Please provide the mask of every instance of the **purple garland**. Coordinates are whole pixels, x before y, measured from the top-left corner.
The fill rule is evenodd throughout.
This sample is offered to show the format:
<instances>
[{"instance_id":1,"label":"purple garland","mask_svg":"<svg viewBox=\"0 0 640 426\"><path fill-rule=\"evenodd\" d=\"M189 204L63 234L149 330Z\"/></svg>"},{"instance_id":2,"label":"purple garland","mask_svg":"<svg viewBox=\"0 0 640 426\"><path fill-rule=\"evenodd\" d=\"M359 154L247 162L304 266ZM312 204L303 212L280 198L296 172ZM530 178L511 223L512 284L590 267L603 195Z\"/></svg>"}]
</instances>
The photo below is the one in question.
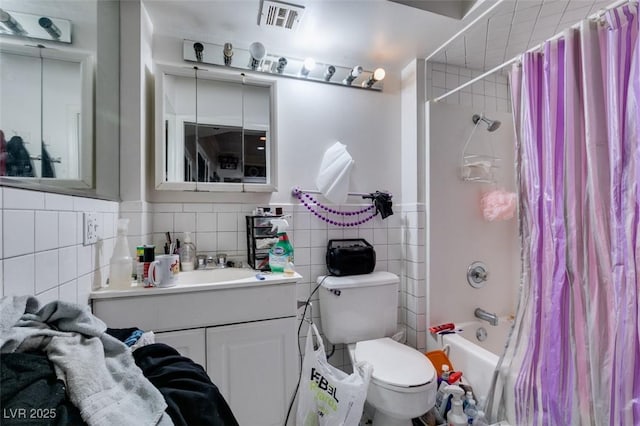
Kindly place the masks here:
<instances>
[{"instance_id":1,"label":"purple garland","mask_svg":"<svg viewBox=\"0 0 640 426\"><path fill-rule=\"evenodd\" d=\"M341 211L325 206L309 194L301 192L298 188L294 188L293 193L306 208L318 218L323 220L329 224L344 227L351 227L361 225L373 219L377 215L377 211L375 211L364 219L358 220L351 222L344 222L345 216L355 216L366 213L374 209L374 205L355 211ZM342 221L333 220L325 216L327 214L342 215ZM313 208L316 206L323 210L321 213Z\"/></svg>"}]
</instances>

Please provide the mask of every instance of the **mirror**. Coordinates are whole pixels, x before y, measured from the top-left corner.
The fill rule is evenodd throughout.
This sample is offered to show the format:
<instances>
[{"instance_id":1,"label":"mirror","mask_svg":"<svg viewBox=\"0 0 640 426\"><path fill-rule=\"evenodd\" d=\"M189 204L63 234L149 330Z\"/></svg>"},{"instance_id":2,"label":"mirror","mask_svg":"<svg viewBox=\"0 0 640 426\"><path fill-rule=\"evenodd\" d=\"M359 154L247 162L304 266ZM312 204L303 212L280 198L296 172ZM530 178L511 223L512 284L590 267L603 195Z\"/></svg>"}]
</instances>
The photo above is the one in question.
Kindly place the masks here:
<instances>
[{"instance_id":1,"label":"mirror","mask_svg":"<svg viewBox=\"0 0 640 426\"><path fill-rule=\"evenodd\" d=\"M119 2L115 0L59 0L55 2L44 0L3 0L0 18L0 127L5 138L1 142L0 183L4 185L108 199L118 199L119 177L112 170L118 170L119 112ZM96 155L105 161L95 165Z\"/></svg>"},{"instance_id":2,"label":"mirror","mask_svg":"<svg viewBox=\"0 0 640 426\"><path fill-rule=\"evenodd\" d=\"M274 82L249 79L242 75L220 74L201 69L174 68L157 65L156 115L159 138L156 151L156 185L158 189L173 189L207 191L240 191L255 192L275 190L274 172L275 144L273 118Z\"/></svg>"}]
</instances>

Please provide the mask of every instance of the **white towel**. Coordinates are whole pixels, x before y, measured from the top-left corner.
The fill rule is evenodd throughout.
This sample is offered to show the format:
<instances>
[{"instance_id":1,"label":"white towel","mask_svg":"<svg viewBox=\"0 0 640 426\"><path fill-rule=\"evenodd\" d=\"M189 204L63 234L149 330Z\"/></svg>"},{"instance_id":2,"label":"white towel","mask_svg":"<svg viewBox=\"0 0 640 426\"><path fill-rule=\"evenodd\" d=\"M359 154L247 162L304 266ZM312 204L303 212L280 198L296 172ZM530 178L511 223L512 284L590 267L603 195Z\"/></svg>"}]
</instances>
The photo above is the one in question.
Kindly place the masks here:
<instances>
[{"instance_id":1,"label":"white towel","mask_svg":"<svg viewBox=\"0 0 640 426\"><path fill-rule=\"evenodd\" d=\"M315 182L318 189L328 200L336 204L342 204L346 202L349 189L350 171L354 164L352 157L347 151L346 145L337 142L330 147L326 151L321 162L320 169Z\"/></svg>"}]
</instances>

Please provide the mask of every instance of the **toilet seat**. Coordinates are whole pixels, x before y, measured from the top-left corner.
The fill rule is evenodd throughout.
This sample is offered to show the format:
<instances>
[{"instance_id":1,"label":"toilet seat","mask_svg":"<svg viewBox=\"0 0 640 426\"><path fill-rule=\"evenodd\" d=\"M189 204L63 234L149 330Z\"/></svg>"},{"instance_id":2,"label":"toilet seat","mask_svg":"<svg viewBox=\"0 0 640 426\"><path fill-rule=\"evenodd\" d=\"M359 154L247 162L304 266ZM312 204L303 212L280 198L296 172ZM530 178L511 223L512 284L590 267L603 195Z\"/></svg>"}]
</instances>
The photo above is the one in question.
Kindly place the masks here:
<instances>
[{"instance_id":1,"label":"toilet seat","mask_svg":"<svg viewBox=\"0 0 640 426\"><path fill-rule=\"evenodd\" d=\"M383 338L357 342L354 351L354 362L368 361L374 367L371 380L380 386L400 392L420 392L427 385L436 379L436 371L427 357L415 349L387 337Z\"/></svg>"}]
</instances>

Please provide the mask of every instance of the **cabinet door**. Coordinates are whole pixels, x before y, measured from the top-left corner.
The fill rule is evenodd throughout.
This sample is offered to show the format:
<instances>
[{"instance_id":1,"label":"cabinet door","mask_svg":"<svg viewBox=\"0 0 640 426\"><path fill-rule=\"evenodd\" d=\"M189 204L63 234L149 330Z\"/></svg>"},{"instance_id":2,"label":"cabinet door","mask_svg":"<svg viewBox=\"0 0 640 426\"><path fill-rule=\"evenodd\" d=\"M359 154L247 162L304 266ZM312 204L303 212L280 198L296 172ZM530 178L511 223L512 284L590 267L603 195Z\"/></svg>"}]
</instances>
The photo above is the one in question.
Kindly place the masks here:
<instances>
[{"instance_id":1,"label":"cabinet door","mask_svg":"<svg viewBox=\"0 0 640 426\"><path fill-rule=\"evenodd\" d=\"M296 317L287 318L208 328L206 337L207 353L207 371L212 380L216 384L230 406L240 425L281 426L285 419L288 406L297 378L298 366L296 339Z\"/></svg>"},{"instance_id":2,"label":"cabinet door","mask_svg":"<svg viewBox=\"0 0 640 426\"><path fill-rule=\"evenodd\" d=\"M157 343L164 343L171 346L177 350L181 355L189 358L206 369L205 340L205 329L203 328L198 329L170 332L163 332L155 333L155 339Z\"/></svg>"}]
</instances>

